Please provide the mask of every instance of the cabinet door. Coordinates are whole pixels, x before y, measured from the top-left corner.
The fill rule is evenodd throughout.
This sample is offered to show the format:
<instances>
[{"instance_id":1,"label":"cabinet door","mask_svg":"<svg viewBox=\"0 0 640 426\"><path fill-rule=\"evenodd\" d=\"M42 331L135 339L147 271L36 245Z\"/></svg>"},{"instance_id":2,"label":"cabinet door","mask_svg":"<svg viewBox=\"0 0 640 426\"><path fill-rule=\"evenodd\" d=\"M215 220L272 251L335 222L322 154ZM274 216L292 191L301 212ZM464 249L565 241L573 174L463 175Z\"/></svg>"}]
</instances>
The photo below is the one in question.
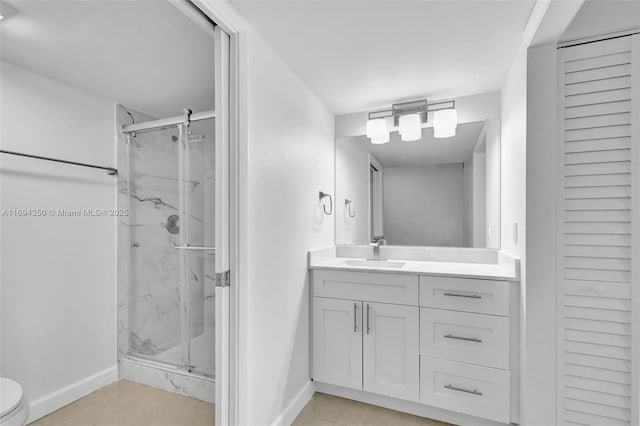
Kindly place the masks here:
<instances>
[{"instance_id":1,"label":"cabinet door","mask_svg":"<svg viewBox=\"0 0 640 426\"><path fill-rule=\"evenodd\" d=\"M637 362L638 342L636 336L638 322L635 311L640 304L637 292L640 262L640 230L638 226L640 210L640 158L638 154L640 146L640 34L571 46L558 50L560 70L558 121L561 125L558 143L560 150L557 155L560 166L557 183L559 199L557 263L558 312L557 377L557 416L555 424L622 425L638 425ZM537 350L544 358L534 362L539 367L552 358L547 347ZM542 316L551 304L536 306L535 316ZM547 397L536 406L548 406L552 398ZM538 268L542 268L547 258L540 257ZM556 260L552 253L548 260ZM538 416L541 420L553 418Z\"/></svg>"},{"instance_id":2,"label":"cabinet door","mask_svg":"<svg viewBox=\"0 0 640 426\"><path fill-rule=\"evenodd\" d=\"M376 393L412 401L418 401L419 397L419 307L364 302L363 306L364 356L364 368L363 387L365 391Z\"/></svg>"},{"instance_id":3,"label":"cabinet door","mask_svg":"<svg viewBox=\"0 0 640 426\"><path fill-rule=\"evenodd\" d=\"M347 300L314 297L313 308L313 376L316 381L362 390L362 302Z\"/></svg>"}]
</instances>

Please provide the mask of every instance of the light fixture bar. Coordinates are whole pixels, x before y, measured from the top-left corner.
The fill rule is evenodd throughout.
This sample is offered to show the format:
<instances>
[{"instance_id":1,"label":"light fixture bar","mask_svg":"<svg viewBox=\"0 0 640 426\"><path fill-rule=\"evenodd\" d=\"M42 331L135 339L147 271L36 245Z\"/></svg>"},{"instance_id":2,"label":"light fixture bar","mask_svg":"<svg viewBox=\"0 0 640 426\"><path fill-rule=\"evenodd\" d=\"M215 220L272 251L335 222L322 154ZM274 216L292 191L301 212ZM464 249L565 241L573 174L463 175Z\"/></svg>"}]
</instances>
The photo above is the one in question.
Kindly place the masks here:
<instances>
[{"instance_id":1,"label":"light fixture bar","mask_svg":"<svg viewBox=\"0 0 640 426\"><path fill-rule=\"evenodd\" d=\"M427 98L421 100L411 101L394 104L392 106L392 114L394 118L394 125L398 127L400 117L404 115L414 114L418 114L422 123L427 123L427 115L428 109Z\"/></svg>"},{"instance_id":2,"label":"light fixture bar","mask_svg":"<svg viewBox=\"0 0 640 426\"><path fill-rule=\"evenodd\" d=\"M453 100L449 101L437 102L428 104L428 111L431 112L447 109L455 109L455 100Z\"/></svg>"},{"instance_id":3,"label":"light fixture bar","mask_svg":"<svg viewBox=\"0 0 640 426\"><path fill-rule=\"evenodd\" d=\"M393 114L391 109L387 110L385 110L370 112L368 114L368 119L371 120L381 118L386 118L393 117Z\"/></svg>"},{"instance_id":4,"label":"light fixture bar","mask_svg":"<svg viewBox=\"0 0 640 426\"><path fill-rule=\"evenodd\" d=\"M389 118L393 117L395 126L399 126L399 116L415 113L419 114L423 123L427 123L427 113L448 109L455 109L455 100L428 103L426 98L419 100L411 101L392 104L392 108L388 109L375 111L368 113L368 119Z\"/></svg>"}]
</instances>

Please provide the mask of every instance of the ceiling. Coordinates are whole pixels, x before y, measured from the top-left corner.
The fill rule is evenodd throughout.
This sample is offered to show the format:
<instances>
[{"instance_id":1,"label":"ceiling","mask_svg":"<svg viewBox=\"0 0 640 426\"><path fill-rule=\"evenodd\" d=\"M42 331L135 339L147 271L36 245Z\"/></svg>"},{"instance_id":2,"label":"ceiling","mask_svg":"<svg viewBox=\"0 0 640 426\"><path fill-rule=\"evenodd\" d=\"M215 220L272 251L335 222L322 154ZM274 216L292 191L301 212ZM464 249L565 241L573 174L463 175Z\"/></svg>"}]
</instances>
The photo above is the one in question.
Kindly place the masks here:
<instances>
[{"instance_id":1,"label":"ceiling","mask_svg":"<svg viewBox=\"0 0 640 426\"><path fill-rule=\"evenodd\" d=\"M426 96L432 99L442 99L500 90L520 42L535 0L498 1L476 0L459 1L447 0L388 1L231 0L236 9L262 36L297 74L325 103L337 115L389 106L392 102Z\"/></svg>"},{"instance_id":2,"label":"ceiling","mask_svg":"<svg viewBox=\"0 0 640 426\"><path fill-rule=\"evenodd\" d=\"M180 115L184 107L190 107L194 112L213 109L214 101L214 42L211 30L206 31L168 1L70 1L66 0L32 1L15 1L9 2L18 9L18 14L0 23L0 58L54 79L144 112L157 118Z\"/></svg>"},{"instance_id":3,"label":"ceiling","mask_svg":"<svg viewBox=\"0 0 640 426\"><path fill-rule=\"evenodd\" d=\"M458 125L455 137L440 139L433 138L433 128L423 128L423 136L422 140L407 142L401 141L398 132L392 132L390 142L385 144L371 144L366 136L351 137L338 139L337 144L341 141L355 141L366 144L367 150L376 157L383 167L404 166L421 166L439 164L462 163L471 158L472 152L482 130L484 122L472 122Z\"/></svg>"},{"instance_id":4,"label":"ceiling","mask_svg":"<svg viewBox=\"0 0 640 426\"><path fill-rule=\"evenodd\" d=\"M640 1L634 0L586 0L570 24L561 37L561 41L575 40L582 38L617 32L621 30L634 29L640 28ZM601 18L606 15L606 19Z\"/></svg>"}]
</instances>

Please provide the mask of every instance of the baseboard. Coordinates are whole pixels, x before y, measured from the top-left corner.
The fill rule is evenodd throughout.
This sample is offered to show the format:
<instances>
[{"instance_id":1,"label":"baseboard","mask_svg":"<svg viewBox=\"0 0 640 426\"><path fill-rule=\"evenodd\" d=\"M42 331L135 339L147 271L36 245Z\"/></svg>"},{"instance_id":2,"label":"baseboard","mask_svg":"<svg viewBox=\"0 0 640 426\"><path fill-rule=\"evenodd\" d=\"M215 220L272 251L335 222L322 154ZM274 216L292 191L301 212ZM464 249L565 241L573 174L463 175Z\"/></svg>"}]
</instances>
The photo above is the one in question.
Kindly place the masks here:
<instances>
[{"instance_id":1,"label":"baseboard","mask_svg":"<svg viewBox=\"0 0 640 426\"><path fill-rule=\"evenodd\" d=\"M310 400L315 392L315 387L312 381L308 381L295 396L285 409L277 417L272 424L272 426L290 426L300 413L305 406Z\"/></svg>"},{"instance_id":2,"label":"baseboard","mask_svg":"<svg viewBox=\"0 0 640 426\"><path fill-rule=\"evenodd\" d=\"M117 367L115 365L106 369L55 391L36 400L30 402L30 412L28 424L55 411L93 392L118 380L118 374Z\"/></svg>"}]
</instances>

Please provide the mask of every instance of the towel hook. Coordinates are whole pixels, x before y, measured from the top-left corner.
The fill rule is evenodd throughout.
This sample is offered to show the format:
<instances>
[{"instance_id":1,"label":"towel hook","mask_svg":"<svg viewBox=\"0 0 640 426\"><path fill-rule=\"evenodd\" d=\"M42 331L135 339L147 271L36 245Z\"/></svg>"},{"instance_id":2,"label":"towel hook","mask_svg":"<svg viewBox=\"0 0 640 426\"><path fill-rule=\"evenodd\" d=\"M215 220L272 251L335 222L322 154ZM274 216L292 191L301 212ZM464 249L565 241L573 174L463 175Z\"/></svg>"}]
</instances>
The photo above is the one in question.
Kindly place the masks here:
<instances>
[{"instance_id":1,"label":"towel hook","mask_svg":"<svg viewBox=\"0 0 640 426\"><path fill-rule=\"evenodd\" d=\"M322 203L323 199L327 198L328 196L330 203L329 211L326 210L326 206L327 205L323 204L323 210L326 215L331 215L333 212L333 207L332 196L329 194L319 191L319 202Z\"/></svg>"},{"instance_id":2,"label":"towel hook","mask_svg":"<svg viewBox=\"0 0 640 426\"><path fill-rule=\"evenodd\" d=\"M345 199L345 208L349 217L354 218L356 214L355 208L352 213L352 210L351 212L352 200L346 199Z\"/></svg>"}]
</instances>

